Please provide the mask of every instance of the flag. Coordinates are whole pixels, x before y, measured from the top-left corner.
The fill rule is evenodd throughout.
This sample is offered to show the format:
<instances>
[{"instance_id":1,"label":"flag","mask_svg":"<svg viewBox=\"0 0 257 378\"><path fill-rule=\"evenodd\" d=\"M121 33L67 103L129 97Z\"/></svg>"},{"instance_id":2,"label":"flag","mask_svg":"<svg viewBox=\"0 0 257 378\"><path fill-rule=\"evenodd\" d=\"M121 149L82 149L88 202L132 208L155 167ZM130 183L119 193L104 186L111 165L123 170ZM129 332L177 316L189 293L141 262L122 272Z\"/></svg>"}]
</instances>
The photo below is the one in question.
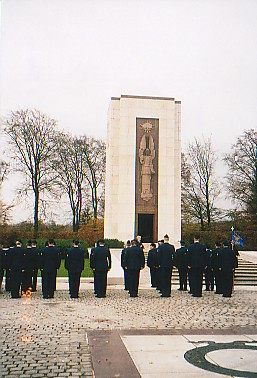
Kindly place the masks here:
<instances>
[{"instance_id":1,"label":"flag","mask_svg":"<svg viewBox=\"0 0 257 378\"><path fill-rule=\"evenodd\" d=\"M233 230L232 231L232 244L235 245L241 246L244 247L244 239Z\"/></svg>"}]
</instances>

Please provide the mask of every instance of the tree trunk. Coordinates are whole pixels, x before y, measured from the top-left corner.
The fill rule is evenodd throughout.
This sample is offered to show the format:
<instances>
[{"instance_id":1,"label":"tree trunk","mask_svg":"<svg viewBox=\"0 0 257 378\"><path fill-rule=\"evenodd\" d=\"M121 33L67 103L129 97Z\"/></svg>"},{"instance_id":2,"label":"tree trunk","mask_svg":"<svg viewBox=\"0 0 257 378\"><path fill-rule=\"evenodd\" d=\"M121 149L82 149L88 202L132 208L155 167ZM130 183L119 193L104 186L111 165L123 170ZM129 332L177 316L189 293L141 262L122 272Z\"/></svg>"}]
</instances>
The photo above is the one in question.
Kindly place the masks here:
<instances>
[{"instance_id":1,"label":"tree trunk","mask_svg":"<svg viewBox=\"0 0 257 378\"><path fill-rule=\"evenodd\" d=\"M34 192L34 235L36 238L38 234L39 222L39 191L37 188Z\"/></svg>"}]
</instances>

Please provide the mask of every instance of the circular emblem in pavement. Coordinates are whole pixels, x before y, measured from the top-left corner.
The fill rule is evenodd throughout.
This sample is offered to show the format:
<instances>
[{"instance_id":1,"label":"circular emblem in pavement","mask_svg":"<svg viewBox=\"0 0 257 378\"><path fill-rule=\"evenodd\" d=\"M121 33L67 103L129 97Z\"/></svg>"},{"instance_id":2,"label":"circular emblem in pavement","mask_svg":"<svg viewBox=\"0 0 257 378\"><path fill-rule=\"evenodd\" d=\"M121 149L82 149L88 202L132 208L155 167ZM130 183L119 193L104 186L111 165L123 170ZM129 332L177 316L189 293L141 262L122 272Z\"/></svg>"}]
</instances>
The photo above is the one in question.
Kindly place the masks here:
<instances>
[{"instance_id":1,"label":"circular emblem in pavement","mask_svg":"<svg viewBox=\"0 0 257 378\"><path fill-rule=\"evenodd\" d=\"M208 346L197 347L191 350L187 351L184 355L186 361L195 366L202 369L212 372L229 376L243 377L252 378L257 378L257 372L232 369L216 365L207 360L206 357L207 354L212 352L224 350L248 350L257 351L257 342L255 341L250 342L238 341L233 342L229 343L217 343L210 341L200 341L197 343L208 343Z\"/></svg>"}]
</instances>

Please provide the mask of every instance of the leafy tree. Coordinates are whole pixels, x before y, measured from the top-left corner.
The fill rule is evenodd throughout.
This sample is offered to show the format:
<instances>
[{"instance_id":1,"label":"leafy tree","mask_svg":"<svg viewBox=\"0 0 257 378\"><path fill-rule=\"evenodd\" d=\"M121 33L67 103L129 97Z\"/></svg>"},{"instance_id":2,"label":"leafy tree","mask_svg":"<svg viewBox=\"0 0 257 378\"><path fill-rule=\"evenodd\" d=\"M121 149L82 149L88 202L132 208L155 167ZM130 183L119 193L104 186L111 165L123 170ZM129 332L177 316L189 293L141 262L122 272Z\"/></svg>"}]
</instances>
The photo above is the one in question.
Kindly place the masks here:
<instances>
[{"instance_id":1,"label":"leafy tree","mask_svg":"<svg viewBox=\"0 0 257 378\"><path fill-rule=\"evenodd\" d=\"M194 142L189 144L188 146L186 155L182 154L182 207L183 219L187 218L189 222L195 219L200 220L201 228L204 229L206 223L210 228L211 223L219 213L219 211L215 206L215 201L220 193L214 170L217 158L215 153L213 150L210 138L206 140L201 141L195 138Z\"/></svg>"},{"instance_id":2,"label":"leafy tree","mask_svg":"<svg viewBox=\"0 0 257 378\"><path fill-rule=\"evenodd\" d=\"M32 189L34 196L34 231L37 235L39 223L39 206L41 193L47 190L51 190L52 185L54 178L51 174L50 163L51 157L55 148L54 144L54 140L56 121L50 118L38 110L27 109L27 110L12 111L5 123L5 132L9 137L9 141L14 150L14 157L17 163L16 170L26 176L27 182L24 192Z\"/></svg>"},{"instance_id":3,"label":"leafy tree","mask_svg":"<svg viewBox=\"0 0 257 378\"><path fill-rule=\"evenodd\" d=\"M228 195L249 217L257 226L257 132L253 129L245 131L232 146L232 150L231 153L225 155L224 160L228 167L228 172L226 176Z\"/></svg>"}]
</instances>

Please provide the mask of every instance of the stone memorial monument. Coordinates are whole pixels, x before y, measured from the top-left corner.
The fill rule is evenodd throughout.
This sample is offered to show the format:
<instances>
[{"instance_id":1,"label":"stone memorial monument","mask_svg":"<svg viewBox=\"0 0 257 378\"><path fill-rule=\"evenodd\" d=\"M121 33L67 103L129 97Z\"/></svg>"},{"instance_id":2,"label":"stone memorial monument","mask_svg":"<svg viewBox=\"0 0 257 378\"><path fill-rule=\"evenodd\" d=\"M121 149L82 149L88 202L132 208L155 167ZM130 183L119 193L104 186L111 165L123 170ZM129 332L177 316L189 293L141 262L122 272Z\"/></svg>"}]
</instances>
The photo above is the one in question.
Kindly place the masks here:
<instances>
[{"instance_id":1,"label":"stone memorial monument","mask_svg":"<svg viewBox=\"0 0 257 378\"><path fill-rule=\"evenodd\" d=\"M177 244L181 236L181 134L180 125L181 103L173 98L121 95L121 98L112 97L108 113L108 122L106 176L104 238L116 238L124 241L134 238L137 234L141 235L143 242L155 242L167 233L172 243Z\"/></svg>"}]
</instances>

